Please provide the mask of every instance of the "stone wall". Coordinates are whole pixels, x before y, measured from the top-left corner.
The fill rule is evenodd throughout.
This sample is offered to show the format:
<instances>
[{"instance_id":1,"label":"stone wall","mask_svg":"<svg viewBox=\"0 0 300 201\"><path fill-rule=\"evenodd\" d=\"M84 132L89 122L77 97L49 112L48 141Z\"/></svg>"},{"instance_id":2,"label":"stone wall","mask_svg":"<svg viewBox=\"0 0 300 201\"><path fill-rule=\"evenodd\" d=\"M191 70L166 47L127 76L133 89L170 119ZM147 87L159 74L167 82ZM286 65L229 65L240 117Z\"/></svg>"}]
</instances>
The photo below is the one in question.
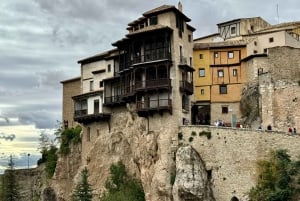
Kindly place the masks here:
<instances>
[{"instance_id":1,"label":"stone wall","mask_svg":"<svg viewBox=\"0 0 300 201\"><path fill-rule=\"evenodd\" d=\"M183 126L180 131L183 135L183 140L179 140L179 144L191 144L193 148L197 151L205 163L210 177L213 188L213 194L217 201L229 201L234 196L243 201L247 197L247 193L256 183L258 174L257 170L256 161L263 159L267 159L271 150L280 149L287 149L292 158L295 159L300 153L300 148L299 143L300 139L300 135L290 135L286 132L271 132L246 129L236 129L215 127L195 126ZM211 132L211 137L209 140L205 135L199 136L199 134L203 131Z\"/></svg>"}]
</instances>

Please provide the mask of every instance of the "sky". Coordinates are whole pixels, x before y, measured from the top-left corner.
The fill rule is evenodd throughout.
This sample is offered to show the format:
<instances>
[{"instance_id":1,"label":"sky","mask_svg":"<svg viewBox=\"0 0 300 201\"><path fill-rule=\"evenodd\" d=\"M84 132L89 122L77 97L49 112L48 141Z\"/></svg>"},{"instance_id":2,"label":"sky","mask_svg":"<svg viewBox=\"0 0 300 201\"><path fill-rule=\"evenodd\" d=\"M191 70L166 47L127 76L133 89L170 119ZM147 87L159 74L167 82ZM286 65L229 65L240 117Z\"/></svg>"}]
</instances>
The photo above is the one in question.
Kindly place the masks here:
<instances>
[{"instance_id":1,"label":"sky","mask_svg":"<svg viewBox=\"0 0 300 201\"><path fill-rule=\"evenodd\" d=\"M13 154L17 168L24 168L28 166L28 158L30 167L33 167L40 156L38 148L38 140L40 133L45 132L51 134L61 119L62 104L62 86L59 81L80 76L80 66L76 61L113 48L110 44L122 38L127 32L126 28L128 23L140 17L144 12L164 4L177 5L179 0L34 0L0 0L0 173L7 165L8 156ZM192 20L189 24L196 28L194 38L216 33L217 29L216 24L237 18L254 17L260 16L271 24L300 20L300 0L294 0L207 0L181 0L183 7L183 12Z\"/></svg>"}]
</instances>

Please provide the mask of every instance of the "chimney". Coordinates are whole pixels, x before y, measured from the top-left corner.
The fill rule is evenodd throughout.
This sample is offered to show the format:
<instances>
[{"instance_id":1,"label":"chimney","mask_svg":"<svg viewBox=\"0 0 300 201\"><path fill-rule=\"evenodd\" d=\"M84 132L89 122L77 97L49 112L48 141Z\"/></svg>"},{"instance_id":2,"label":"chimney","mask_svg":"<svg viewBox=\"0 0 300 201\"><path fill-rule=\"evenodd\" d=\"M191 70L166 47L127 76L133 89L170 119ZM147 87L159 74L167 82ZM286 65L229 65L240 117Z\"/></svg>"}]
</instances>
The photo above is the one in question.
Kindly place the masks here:
<instances>
[{"instance_id":1,"label":"chimney","mask_svg":"<svg viewBox=\"0 0 300 201\"><path fill-rule=\"evenodd\" d=\"M178 9L181 13L182 11L182 4L179 0L178 5Z\"/></svg>"}]
</instances>

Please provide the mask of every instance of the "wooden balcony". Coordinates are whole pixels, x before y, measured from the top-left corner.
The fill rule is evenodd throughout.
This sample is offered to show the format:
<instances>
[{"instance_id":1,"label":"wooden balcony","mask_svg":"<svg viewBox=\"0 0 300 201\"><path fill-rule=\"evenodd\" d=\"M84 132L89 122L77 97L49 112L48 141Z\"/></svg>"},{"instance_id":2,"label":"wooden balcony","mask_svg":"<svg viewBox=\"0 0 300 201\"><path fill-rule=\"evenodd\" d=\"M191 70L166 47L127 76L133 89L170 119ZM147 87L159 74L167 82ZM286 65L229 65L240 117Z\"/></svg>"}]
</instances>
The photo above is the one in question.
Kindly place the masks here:
<instances>
[{"instance_id":1,"label":"wooden balcony","mask_svg":"<svg viewBox=\"0 0 300 201\"><path fill-rule=\"evenodd\" d=\"M111 114L107 113L99 113L87 114L87 109L83 110L76 110L74 113L74 121L85 124L94 122L99 121L106 121L110 119Z\"/></svg>"},{"instance_id":2,"label":"wooden balcony","mask_svg":"<svg viewBox=\"0 0 300 201\"><path fill-rule=\"evenodd\" d=\"M169 50L165 48L159 48L145 53L145 55L135 56L131 62L130 65L142 64L143 63L151 62L163 60L170 60L171 58L171 53L167 51Z\"/></svg>"},{"instance_id":3,"label":"wooden balcony","mask_svg":"<svg viewBox=\"0 0 300 201\"><path fill-rule=\"evenodd\" d=\"M183 80L184 81L180 81L180 90L182 93L186 93L188 95L192 95L193 93L193 83L191 83L187 81Z\"/></svg>"},{"instance_id":4,"label":"wooden balcony","mask_svg":"<svg viewBox=\"0 0 300 201\"><path fill-rule=\"evenodd\" d=\"M149 80L143 81L137 81L135 87L136 91L143 90L155 89L160 88L167 88L171 87L171 79L166 78L162 78L162 79Z\"/></svg>"},{"instance_id":5,"label":"wooden balcony","mask_svg":"<svg viewBox=\"0 0 300 201\"><path fill-rule=\"evenodd\" d=\"M123 100L123 96L121 95L115 95L117 96L113 96L105 97L104 102L104 104L102 105L107 106L111 106L123 104L125 103Z\"/></svg>"},{"instance_id":6,"label":"wooden balcony","mask_svg":"<svg viewBox=\"0 0 300 201\"><path fill-rule=\"evenodd\" d=\"M172 113L172 100L170 99L153 99L149 101L137 101L137 106L136 104L137 111L140 116L146 116L149 114L151 114L156 111L160 112L165 111L170 111L168 112Z\"/></svg>"}]
</instances>

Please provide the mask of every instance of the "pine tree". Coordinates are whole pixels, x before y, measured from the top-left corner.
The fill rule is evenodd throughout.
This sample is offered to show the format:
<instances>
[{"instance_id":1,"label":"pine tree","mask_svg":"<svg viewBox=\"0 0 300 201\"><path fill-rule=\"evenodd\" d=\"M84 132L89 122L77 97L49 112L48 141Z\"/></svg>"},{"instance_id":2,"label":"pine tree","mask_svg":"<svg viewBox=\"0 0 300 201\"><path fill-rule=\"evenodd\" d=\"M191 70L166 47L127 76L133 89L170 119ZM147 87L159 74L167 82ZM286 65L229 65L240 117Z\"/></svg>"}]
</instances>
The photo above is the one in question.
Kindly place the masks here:
<instances>
[{"instance_id":1,"label":"pine tree","mask_svg":"<svg viewBox=\"0 0 300 201\"><path fill-rule=\"evenodd\" d=\"M81 173L81 179L77 185L72 197L72 201L91 201L93 196L92 191L91 185L88 182L88 172L87 168L84 168Z\"/></svg>"},{"instance_id":2,"label":"pine tree","mask_svg":"<svg viewBox=\"0 0 300 201\"><path fill-rule=\"evenodd\" d=\"M10 156L8 167L4 175L3 182L3 190L2 194L3 198L4 201L19 201L20 199L19 191L15 175L14 170L14 162L12 156Z\"/></svg>"}]
</instances>

